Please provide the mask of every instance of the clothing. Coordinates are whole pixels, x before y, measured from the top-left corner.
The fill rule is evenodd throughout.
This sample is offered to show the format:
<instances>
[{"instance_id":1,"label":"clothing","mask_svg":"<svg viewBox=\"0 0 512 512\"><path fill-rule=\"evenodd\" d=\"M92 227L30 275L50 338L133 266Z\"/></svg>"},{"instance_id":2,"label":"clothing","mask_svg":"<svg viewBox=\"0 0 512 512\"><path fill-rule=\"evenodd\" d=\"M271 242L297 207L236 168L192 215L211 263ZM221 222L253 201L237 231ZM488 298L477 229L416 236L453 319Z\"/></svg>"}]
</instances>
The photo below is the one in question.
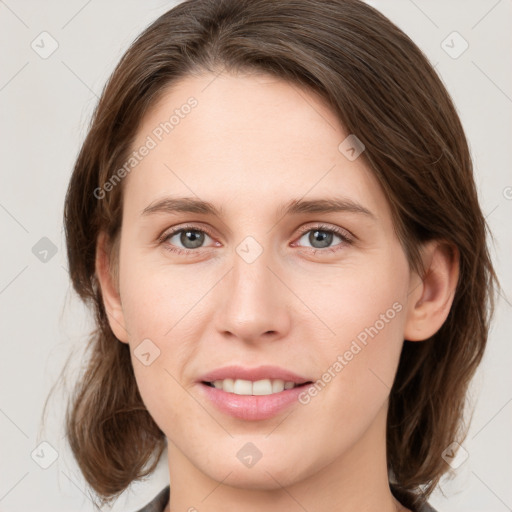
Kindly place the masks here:
<instances>
[{"instance_id":1,"label":"clothing","mask_svg":"<svg viewBox=\"0 0 512 512\"><path fill-rule=\"evenodd\" d=\"M170 492L170 486L167 486L149 503L145 506L136 512L163 512L169 500ZM433 508L427 503L424 503L416 512L438 512Z\"/></svg>"}]
</instances>

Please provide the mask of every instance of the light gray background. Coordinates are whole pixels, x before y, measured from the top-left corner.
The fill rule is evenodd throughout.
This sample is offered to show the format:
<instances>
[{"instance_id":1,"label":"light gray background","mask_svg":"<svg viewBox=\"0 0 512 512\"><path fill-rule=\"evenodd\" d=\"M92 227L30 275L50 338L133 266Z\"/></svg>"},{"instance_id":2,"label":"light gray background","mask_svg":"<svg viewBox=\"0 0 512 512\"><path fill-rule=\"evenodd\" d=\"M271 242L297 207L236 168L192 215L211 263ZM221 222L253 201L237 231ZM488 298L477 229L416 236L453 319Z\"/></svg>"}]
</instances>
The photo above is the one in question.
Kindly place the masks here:
<instances>
[{"instance_id":1,"label":"light gray background","mask_svg":"<svg viewBox=\"0 0 512 512\"><path fill-rule=\"evenodd\" d=\"M0 385L0 511L94 511L83 480L65 444L60 423L66 388L56 391L44 429L40 426L43 403L70 352L75 352L74 367L79 363L79 355L92 323L69 287L62 223L63 201L72 166L102 87L123 52L140 31L176 2L74 0L70 1L0 0L0 109L1 144L0 233L0 324L1 328ZM510 299L511 282L512 160L511 0L376 0L369 2L398 24L424 51L435 66L454 99L470 142L482 206L495 237L493 256L505 294ZM463 446L470 456L457 468L451 481L444 479L430 501L440 512L502 512L512 509L512 449L511 320L511 306L501 298L485 359L473 383L471 397L476 406L469 435ZM153 477L135 485L115 503L113 511L137 510L168 482L165 457ZM42 262L31 250L45 236L55 245L58 253ZM46 30L58 44L57 50L45 60L31 48L33 40L41 52L51 48L49 36L39 36ZM456 30L470 46L457 58L450 57L462 49L463 40L449 34ZM59 456L46 470L39 466L52 461L52 449L39 443L48 442ZM68 375L69 386L73 381L73 370Z\"/></svg>"}]
</instances>

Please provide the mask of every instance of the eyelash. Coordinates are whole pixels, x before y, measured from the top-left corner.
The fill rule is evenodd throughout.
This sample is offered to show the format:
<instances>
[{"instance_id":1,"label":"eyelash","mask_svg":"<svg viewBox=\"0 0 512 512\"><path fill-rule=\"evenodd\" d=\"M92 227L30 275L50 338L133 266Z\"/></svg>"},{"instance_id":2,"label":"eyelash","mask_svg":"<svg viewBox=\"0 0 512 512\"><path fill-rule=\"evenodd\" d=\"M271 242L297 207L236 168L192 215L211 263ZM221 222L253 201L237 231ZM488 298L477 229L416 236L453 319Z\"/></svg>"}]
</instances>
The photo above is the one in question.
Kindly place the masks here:
<instances>
[{"instance_id":1,"label":"eyelash","mask_svg":"<svg viewBox=\"0 0 512 512\"><path fill-rule=\"evenodd\" d=\"M311 231L320 231L337 235L342 239L342 242L333 247L329 247L321 249L315 248L304 248L314 255L318 252L326 253L327 252L334 253L341 249L344 245L350 245L353 243L353 239L350 233L346 230L339 228L322 224L319 224L315 226L309 226L301 229L298 239L302 238L303 235ZM173 230L164 232L158 239L159 243L163 245L166 250L182 255L192 253L200 254L202 249L206 249L208 248L188 249L182 249L165 242L177 234L184 231L190 230L204 233L213 238L213 236L207 229L192 225L186 225Z\"/></svg>"}]
</instances>

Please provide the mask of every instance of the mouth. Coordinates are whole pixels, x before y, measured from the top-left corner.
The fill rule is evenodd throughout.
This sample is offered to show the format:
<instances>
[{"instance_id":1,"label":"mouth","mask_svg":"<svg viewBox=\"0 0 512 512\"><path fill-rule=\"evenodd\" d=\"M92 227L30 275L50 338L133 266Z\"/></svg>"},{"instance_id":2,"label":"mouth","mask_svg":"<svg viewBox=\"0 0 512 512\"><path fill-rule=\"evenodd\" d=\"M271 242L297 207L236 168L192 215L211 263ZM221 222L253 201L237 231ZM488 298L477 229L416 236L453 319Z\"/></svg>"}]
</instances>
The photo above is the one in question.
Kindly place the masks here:
<instances>
[{"instance_id":1,"label":"mouth","mask_svg":"<svg viewBox=\"0 0 512 512\"><path fill-rule=\"evenodd\" d=\"M297 406L300 400L300 395L305 392L306 388L311 385L312 381L302 381L296 382L280 379L261 379L252 381L244 379L225 378L213 380L198 380L200 394L221 412L239 420L250 421L261 421L270 419L283 412L290 407Z\"/></svg>"},{"instance_id":2,"label":"mouth","mask_svg":"<svg viewBox=\"0 0 512 512\"><path fill-rule=\"evenodd\" d=\"M310 376L300 375L286 368L273 365L264 365L257 367L246 367L234 364L213 370L199 377L197 381L201 395L214 405L220 411L235 418L247 421L257 421L270 419L281 413L287 408L299 405L299 396L303 393L305 388L313 383Z\"/></svg>"},{"instance_id":3,"label":"mouth","mask_svg":"<svg viewBox=\"0 0 512 512\"><path fill-rule=\"evenodd\" d=\"M201 384L232 394L239 395L263 396L276 394L291 389L298 388L309 385L313 381L307 381L300 383L289 381L285 381L281 379L263 379L255 381L240 379L227 378L213 381L201 381Z\"/></svg>"}]
</instances>

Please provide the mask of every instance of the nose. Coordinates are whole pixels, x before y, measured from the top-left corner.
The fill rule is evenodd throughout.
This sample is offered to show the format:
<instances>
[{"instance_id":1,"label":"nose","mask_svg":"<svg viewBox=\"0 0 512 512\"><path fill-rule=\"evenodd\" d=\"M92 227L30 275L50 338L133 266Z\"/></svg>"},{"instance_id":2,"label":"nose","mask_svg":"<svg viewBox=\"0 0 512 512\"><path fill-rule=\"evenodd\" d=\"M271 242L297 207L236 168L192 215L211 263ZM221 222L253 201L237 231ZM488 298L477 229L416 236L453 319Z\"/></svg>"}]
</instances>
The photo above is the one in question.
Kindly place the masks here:
<instances>
[{"instance_id":1,"label":"nose","mask_svg":"<svg viewBox=\"0 0 512 512\"><path fill-rule=\"evenodd\" d=\"M278 339L286 336L292 323L290 318L293 295L283 283L284 280L278 264L269 251L264 251L252 262L247 261L235 251L232 260L233 264L231 270L224 278L217 291L218 307L215 318L217 331L223 336L241 340L247 343L256 343L263 340Z\"/></svg>"}]
</instances>

